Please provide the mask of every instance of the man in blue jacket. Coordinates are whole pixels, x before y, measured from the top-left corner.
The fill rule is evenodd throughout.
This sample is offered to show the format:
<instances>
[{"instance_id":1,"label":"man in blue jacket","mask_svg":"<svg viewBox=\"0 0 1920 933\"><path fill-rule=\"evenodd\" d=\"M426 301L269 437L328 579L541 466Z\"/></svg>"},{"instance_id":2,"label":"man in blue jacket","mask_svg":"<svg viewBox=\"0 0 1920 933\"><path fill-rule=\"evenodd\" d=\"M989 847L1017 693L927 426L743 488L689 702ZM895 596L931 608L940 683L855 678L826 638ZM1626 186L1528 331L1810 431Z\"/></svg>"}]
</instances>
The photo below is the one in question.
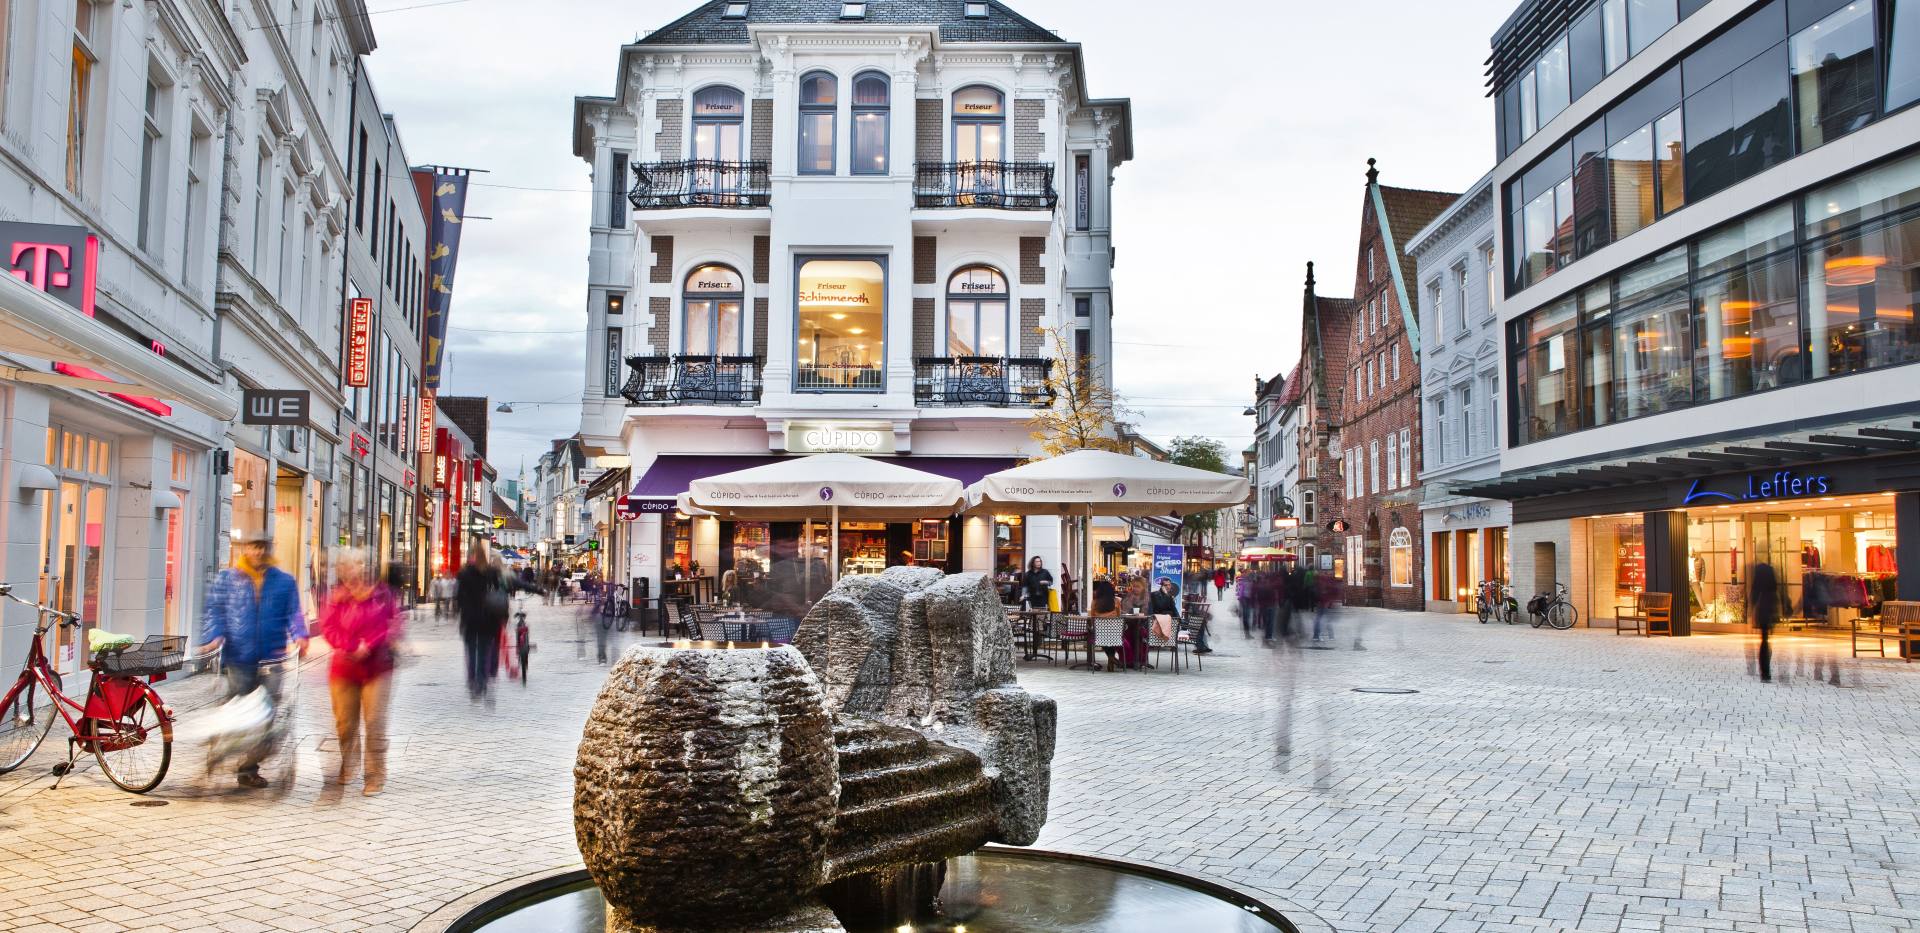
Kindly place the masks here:
<instances>
[{"instance_id":1,"label":"man in blue jacket","mask_svg":"<svg viewBox=\"0 0 1920 933\"><path fill-rule=\"evenodd\" d=\"M291 641L299 657L307 654L308 632L295 579L272 565L271 539L262 532L242 537L235 566L221 572L209 590L202 640L204 652L224 648L223 659L229 697L242 696L263 685L277 704L279 697L278 678L263 670L263 665L284 659ZM244 787L266 787L268 782L259 775L259 765L271 749L265 738L240 761L238 781Z\"/></svg>"}]
</instances>

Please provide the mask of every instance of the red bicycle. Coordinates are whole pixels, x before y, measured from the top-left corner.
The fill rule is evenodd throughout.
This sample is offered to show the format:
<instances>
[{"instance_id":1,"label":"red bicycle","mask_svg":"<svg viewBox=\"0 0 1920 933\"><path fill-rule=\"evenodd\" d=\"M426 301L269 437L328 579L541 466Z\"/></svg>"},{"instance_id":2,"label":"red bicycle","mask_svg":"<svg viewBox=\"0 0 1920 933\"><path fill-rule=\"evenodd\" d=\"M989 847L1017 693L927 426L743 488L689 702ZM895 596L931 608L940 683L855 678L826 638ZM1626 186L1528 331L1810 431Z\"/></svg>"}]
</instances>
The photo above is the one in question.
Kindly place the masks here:
<instances>
[{"instance_id":1,"label":"red bicycle","mask_svg":"<svg viewBox=\"0 0 1920 933\"><path fill-rule=\"evenodd\" d=\"M43 647L44 637L54 623L68 629L79 628L79 616L20 599L8 584L0 584L0 596L34 608L39 618L23 670L0 702L0 775L17 769L34 754L51 730L56 711L70 729L68 761L54 767L55 775L66 776L78 756L91 751L104 774L119 788L134 793L147 793L162 783L170 763L174 716L152 685L183 666L186 638L179 636L150 637L143 642L114 645L91 652L91 681L83 703L62 693L62 676L51 666Z\"/></svg>"}]
</instances>

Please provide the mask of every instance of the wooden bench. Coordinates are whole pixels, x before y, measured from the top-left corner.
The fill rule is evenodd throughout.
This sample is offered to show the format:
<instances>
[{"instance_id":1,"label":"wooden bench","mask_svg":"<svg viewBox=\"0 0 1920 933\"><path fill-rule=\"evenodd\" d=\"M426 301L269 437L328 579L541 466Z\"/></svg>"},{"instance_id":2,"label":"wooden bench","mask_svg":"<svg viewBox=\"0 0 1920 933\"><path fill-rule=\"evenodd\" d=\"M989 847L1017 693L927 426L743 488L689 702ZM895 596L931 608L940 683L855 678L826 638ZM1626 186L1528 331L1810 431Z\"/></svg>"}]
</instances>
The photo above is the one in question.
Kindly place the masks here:
<instances>
[{"instance_id":1,"label":"wooden bench","mask_svg":"<svg viewBox=\"0 0 1920 933\"><path fill-rule=\"evenodd\" d=\"M1634 604L1629 610L1615 610L1616 634L1629 630L1648 636L1659 634L1674 636L1671 615L1672 594L1644 591L1635 595Z\"/></svg>"},{"instance_id":2,"label":"wooden bench","mask_svg":"<svg viewBox=\"0 0 1920 933\"><path fill-rule=\"evenodd\" d=\"M1863 651L1862 640L1870 641L1878 656L1885 657L1886 641L1895 641L1898 656L1910 663L1920 654L1920 601L1889 601L1883 605L1879 618L1855 618L1852 622L1851 648L1853 657L1859 657Z\"/></svg>"}]
</instances>

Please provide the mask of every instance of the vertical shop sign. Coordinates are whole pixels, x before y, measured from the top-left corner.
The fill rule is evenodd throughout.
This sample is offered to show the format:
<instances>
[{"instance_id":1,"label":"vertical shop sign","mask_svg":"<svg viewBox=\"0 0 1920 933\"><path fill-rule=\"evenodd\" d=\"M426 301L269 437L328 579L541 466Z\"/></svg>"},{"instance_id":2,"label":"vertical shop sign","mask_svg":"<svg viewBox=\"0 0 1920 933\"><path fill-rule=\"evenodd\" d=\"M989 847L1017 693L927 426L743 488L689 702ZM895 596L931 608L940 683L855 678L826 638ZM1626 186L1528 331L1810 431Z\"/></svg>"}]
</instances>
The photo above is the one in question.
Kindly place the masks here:
<instances>
[{"instance_id":1,"label":"vertical shop sign","mask_svg":"<svg viewBox=\"0 0 1920 933\"><path fill-rule=\"evenodd\" d=\"M429 452L434 446L435 392L428 390L422 390L419 402L419 414L418 449Z\"/></svg>"},{"instance_id":2,"label":"vertical shop sign","mask_svg":"<svg viewBox=\"0 0 1920 933\"><path fill-rule=\"evenodd\" d=\"M353 298L349 302L348 347L346 370L346 382L349 387L366 388L370 385L372 334L372 300L368 298Z\"/></svg>"},{"instance_id":3,"label":"vertical shop sign","mask_svg":"<svg viewBox=\"0 0 1920 933\"><path fill-rule=\"evenodd\" d=\"M1090 229L1090 160L1088 156L1081 155L1076 157L1075 180L1075 228L1082 231Z\"/></svg>"},{"instance_id":4,"label":"vertical shop sign","mask_svg":"<svg viewBox=\"0 0 1920 933\"><path fill-rule=\"evenodd\" d=\"M622 337L624 329L617 327L608 327L606 337L605 378L604 395L610 398L619 396L621 389Z\"/></svg>"}]
</instances>

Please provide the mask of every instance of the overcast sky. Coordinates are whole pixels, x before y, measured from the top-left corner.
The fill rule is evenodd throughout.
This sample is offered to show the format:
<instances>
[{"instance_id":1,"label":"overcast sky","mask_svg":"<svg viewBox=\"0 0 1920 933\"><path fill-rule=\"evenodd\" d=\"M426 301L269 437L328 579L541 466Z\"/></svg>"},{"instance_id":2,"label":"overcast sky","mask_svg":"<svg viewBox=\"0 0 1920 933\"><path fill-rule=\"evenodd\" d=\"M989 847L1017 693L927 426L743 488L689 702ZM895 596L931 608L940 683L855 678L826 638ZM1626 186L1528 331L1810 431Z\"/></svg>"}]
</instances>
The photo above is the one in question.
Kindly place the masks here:
<instances>
[{"instance_id":1,"label":"overcast sky","mask_svg":"<svg viewBox=\"0 0 1920 933\"><path fill-rule=\"evenodd\" d=\"M1013 9L1083 47L1092 95L1133 99L1135 159L1117 171L1114 213L1117 384L1146 434L1163 442L1184 433L1214 436L1234 451L1251 442L1252 419L1242 416L1255 379L1289 369L1298 355L1299 304L1305 263L1314 260L1323 295L1350 295L1367 157L1378 158L1384 184L1459 191L1488 171L1493 161L1492 110L1481 83L1489 38L1517 0L1198 3L1187 0L1014 0ZM469 211L486 217L466 229L452 312L450 392L515 402L515 414L494 416L490 457L506 478L535 461L550 438L573 434L584 371L589 189L588 166L571 154L571 98L614 93L618 47L696 7L698 0L370 0L378 48L368 66L384 108L395 115L411 161L489 169L469 196Z\"/></svg>"}]
</instances>

